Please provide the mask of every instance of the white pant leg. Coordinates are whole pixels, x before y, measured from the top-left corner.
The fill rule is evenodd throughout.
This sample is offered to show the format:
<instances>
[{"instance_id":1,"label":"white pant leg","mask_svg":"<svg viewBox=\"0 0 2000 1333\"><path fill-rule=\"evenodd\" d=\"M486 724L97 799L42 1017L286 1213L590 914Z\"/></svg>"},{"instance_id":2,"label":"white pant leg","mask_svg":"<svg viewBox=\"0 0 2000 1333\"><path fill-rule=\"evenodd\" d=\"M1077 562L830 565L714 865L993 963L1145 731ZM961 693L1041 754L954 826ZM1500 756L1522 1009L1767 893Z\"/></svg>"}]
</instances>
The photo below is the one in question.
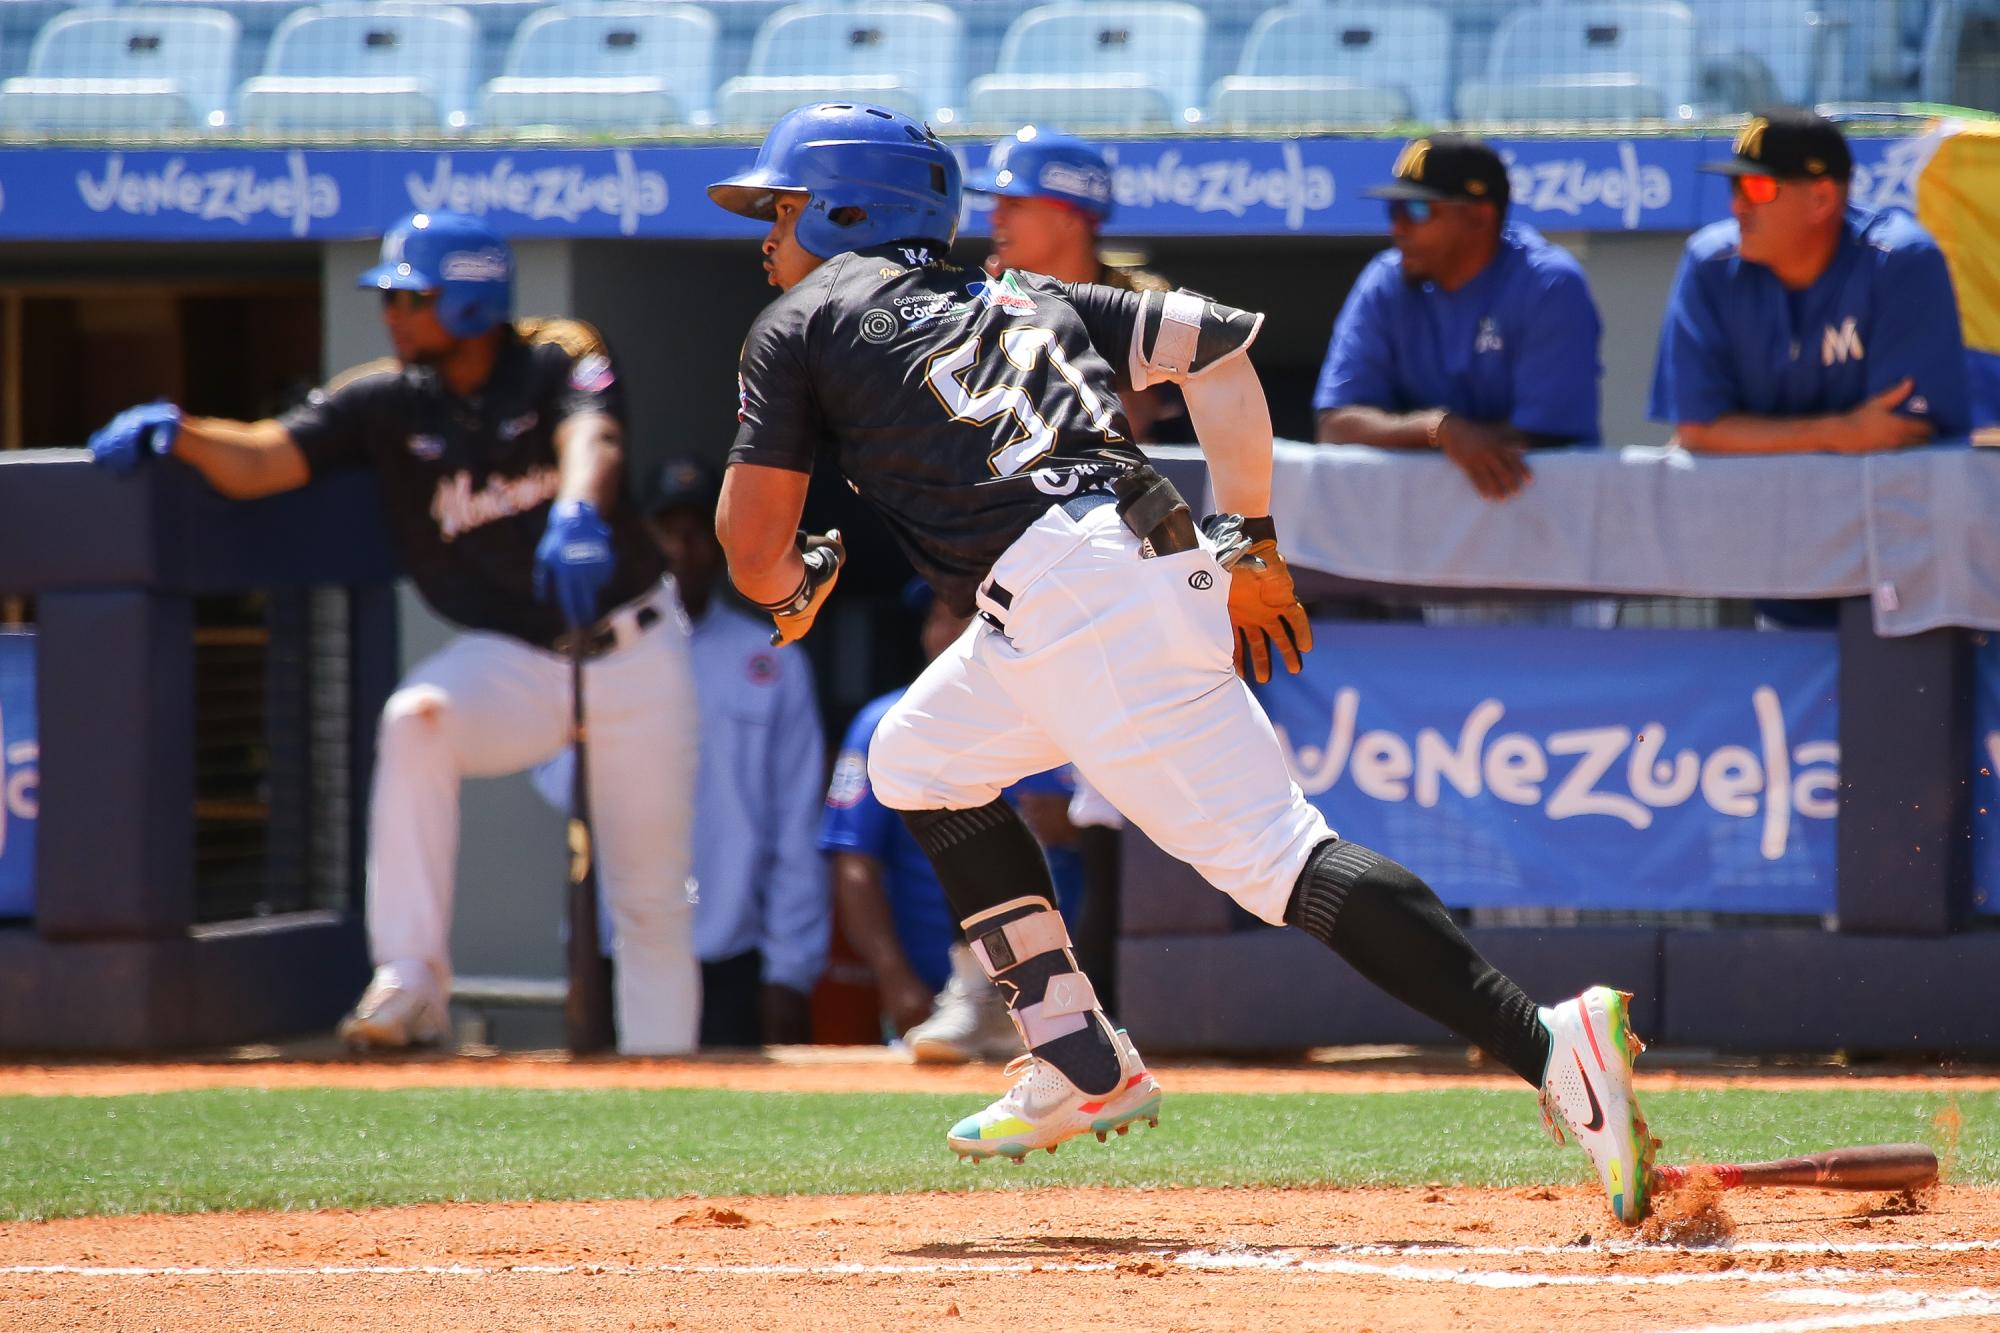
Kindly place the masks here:
<instances>
[{"instance_id":1,"label":"white pant leg","mask_svg":"<svg viewBox=\"0 0 2000 1333\"><path fill-rule=\"evenodd\" d=\"M569 728L567 691L558 659L505 636L463 633L416 666L387 701L380 721L371 803L366 897L371 956L376 965L412 959L427 963L440 984L448 984L450 969L448 948L459 825L459 785L463 776L499 776L547 759L567 742Z\"/></svg>"},{"instance_id":2,"label":"white pant leg","mask_svg":"<svg viewBox=\"0 0 2000 1333\"><path fill-rule=\"evenodd\" d=\"M868 751L869 780L877 800L892 810L971 809L991 803L1007 785L1065 762L1055 745L995 680L979 646L995 632L981 620L977 620L935 659L881 719Z\"/></svg>"},{"instance_id":3,"label":"white pant leg","mask_svg":"<svg viewBox=\"0 0 2000 1333\"><path fill-rule=\"evenodd\" d=\"M997 561L993 576L1013 593L1006 634L978 632L959 675L979 688L957 693L933 692L922 701L928 714L910 721L953 744L978 739L974 754L987 755L992 735L1029 722L1038 741L1043 738L1130 821L1260 918L1278 924L1307 855L1333 833L1292 781L1269 720L1233 671L1226 576L1206 548L1156 559L1140 560L1137 543L1108 504L1075 521L1053 509ZM944 774L961 772L949 755L935 763ZM1024 766L1000 779L1003 783L1035 770ZM999 688L1006 701L990 697L986 681Z\"/></svg>"},{"instance_id":4,"label":"white pant leg","mask_svg":"<svg viewBox=\"0 0 2000 1333\"><path fill-rule=\"evenodd\" d=\"M617 1022L621 1054L685 1054L697 1045L701 997L699 971L693 940L694 905L690 897L692 810L697 758L698 716L684 620L677 614L663 617L634 644L585 666L586 717L589 739L589 792L600 885L613 928ZM567 664L561 697L568 700Z\"/></svg>"}]
</instances>

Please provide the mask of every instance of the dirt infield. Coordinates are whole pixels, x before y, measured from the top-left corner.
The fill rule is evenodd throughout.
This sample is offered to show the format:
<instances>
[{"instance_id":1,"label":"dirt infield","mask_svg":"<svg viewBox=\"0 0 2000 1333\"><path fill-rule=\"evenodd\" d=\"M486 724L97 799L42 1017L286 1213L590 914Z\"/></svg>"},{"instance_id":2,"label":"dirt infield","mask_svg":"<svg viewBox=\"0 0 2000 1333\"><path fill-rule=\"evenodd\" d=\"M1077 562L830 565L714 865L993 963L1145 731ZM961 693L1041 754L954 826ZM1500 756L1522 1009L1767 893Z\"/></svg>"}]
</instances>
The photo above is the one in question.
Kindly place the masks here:
<instances>
[{"instance_id":1,"label":"dirt infield","mask_svg":"<svg viewBox=\"0 0 2000 1333\"><path fill-rule=\"evenodd\" d=\"M1612 1223L1598 1194L1580 1189L1252 1190L1061 1189L953 1194L408 1207L383 1210L95 1219L0 1225L0 1326L8 1330L421 1330L818 1329L1191 1329L1757 1329L1780 1333L1852 1327L2000 1328L2000 1192L1946 1185L1925 1201L1782 1190L1733 1194L1699 1219L1726 1237L1710 1248L1651 1244ZM998 1070L920 1071L864 1058L825 1055L742 1062L562 1062L508 1059L353 1064L273 1062L0 1069L4 1092L123 1093L193 1086L723 1086L786 1090L948 1091L996 1088ZM1259 1070L1167 1066L1159 1071L1170 1091L1352 1091L1439 1086L1438 1075L1299 1067ZM1641 1086L1829 1086L1822 1078L1652 1075ZM1894 1076L1866 1086L1968 1091L1996 1080ZM1171 1151L1171 1140L1143 1134L1096 1151ZM1506 1087L1506 1078L1453 1078Z\"/></svg>"}]
</instances>

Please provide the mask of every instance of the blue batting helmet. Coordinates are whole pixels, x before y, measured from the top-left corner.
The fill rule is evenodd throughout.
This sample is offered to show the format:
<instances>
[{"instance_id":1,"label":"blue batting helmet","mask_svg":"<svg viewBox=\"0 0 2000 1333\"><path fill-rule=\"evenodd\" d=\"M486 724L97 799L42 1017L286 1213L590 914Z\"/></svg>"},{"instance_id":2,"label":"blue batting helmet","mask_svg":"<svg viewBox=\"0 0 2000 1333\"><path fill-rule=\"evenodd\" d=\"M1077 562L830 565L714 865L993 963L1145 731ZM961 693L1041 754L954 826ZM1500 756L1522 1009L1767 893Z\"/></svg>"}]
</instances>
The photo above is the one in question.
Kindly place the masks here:
<instances>
[{"instance_id":1,"label":"blue batting helmet","mask_svg":"<svg viewBox=\"0 0 2000 1333\"><path fill-rule=\"evenodd\" d=\"M1092 145L1074 136L1030 125L993 145L987 166L970 174L965 188L977 193L1024 198L1049 198L1077 207L1101 223L1109 219L1114 210L1111 170L1105 157Z\"/></svg>"},{"instance_id":2,"label":"blue batting helmet","mask_svg":"<svg viewBox=\"0 0 2000 1333\"><path fill-rule=\"evenodd\" d=\"M511 314L514 261L508 242L479 218L454 212L418 213L399 220L384 234L379 263L361 274L357 286L387 290L435 291L438 295L436 310L440 325L454 336L467 338L479 336L507 320Z\"/></svg>"},{"instance_id":3,"label":"blue batting helmet","mask_svg":"<svg viewBox=\"0 0 2000 1333\"><path fill-rule=\"evenodd\" d=\"M961 172L954 154L926 125L900 112L865 104L819 103L793 109L772 126L751 169L709 187L709 198L731 212L768 221L775 217L775 194L805 192L810 198L798 219L795 236L803 249L822 258L891 241L920 239L948 245L955 237L960 206ZM846 207L860 210L866 216L844 224L833 215Z\"/></svg>"}]
</instances>

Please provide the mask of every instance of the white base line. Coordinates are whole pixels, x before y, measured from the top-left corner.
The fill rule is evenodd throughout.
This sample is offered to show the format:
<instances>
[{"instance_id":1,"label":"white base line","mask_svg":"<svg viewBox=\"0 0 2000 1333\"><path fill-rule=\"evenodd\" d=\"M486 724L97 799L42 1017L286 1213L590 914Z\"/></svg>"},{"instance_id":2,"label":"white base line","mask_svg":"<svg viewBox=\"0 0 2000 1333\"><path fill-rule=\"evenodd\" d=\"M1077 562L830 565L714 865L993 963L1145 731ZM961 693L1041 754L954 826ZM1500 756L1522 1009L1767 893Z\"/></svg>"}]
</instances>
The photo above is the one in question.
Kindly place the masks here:
<instances>
[{"instance_id":1,"label":"white base line","mask_svg":"<svg viewBox=\"0 0 2000 1333\"><path fill-rule=\"evenodd\" d=\"M1779 1302L1857 1307L1838 1313L1779 1320L1675 1329L1672 1333L1815 1333L1819 1331L2000 1316L2000 1294L1978 1288L1946 1293L1918 1293L1893 1290L1865 1293L1806 1290L1766 1293L1766 1299Z\"/></svg>"}]
</instances>

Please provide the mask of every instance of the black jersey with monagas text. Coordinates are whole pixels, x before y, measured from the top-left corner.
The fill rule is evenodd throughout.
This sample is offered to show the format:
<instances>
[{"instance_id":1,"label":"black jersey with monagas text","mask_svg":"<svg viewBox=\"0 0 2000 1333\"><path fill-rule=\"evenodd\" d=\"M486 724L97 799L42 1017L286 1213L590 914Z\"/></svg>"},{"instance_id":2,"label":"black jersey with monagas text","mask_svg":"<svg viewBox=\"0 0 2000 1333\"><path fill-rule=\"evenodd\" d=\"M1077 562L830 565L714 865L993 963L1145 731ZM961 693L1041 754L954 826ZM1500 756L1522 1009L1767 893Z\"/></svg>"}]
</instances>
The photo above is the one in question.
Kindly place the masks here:
<instances>
[{"instance_id":1,"label":"black jersey with monagas text","mask_svg":"<svg viewBox=\"0 0 2000 1333\"><path fill-rule=\"evenodd\" d=\"M550 647L567 627L559 610L533 596L533 562L560 481L553 434L569 416L600 412L624 424L623 394L609 349L590 325L568 320L521 320L512 325L484 389L468 399L451 394L431 368L383 360L349 370L281 419L316 477L345 469L370 468L377 476L393 539L404 568L434 611L463 628L504 633L537 646ZM614 572L599 604L606 611L640 595L661 581L665 564L623 490L605 518L613 534Z\"/></svg>"},{"instance_id":2,"label":"black jersey with monagas text","mask_svg":"<svg viewBox=\"0 0 2000 1333\"><path fill-rule=\"evenodd\" d=\"M913 563L950 608L969 616L974 591L997 557L1053 503L1079 491L1107 489L1117 475L1144 462L1122 419L1113 367L1124 367L1139 298L1130 292L1014 271L999 278L953 264L922 244L906 243L843 254L824 263L759 315L743 348L739 377L739 429L729 460L809 473L823 448L856 491L881 512Z\"/></svg>"}]
</instances>

